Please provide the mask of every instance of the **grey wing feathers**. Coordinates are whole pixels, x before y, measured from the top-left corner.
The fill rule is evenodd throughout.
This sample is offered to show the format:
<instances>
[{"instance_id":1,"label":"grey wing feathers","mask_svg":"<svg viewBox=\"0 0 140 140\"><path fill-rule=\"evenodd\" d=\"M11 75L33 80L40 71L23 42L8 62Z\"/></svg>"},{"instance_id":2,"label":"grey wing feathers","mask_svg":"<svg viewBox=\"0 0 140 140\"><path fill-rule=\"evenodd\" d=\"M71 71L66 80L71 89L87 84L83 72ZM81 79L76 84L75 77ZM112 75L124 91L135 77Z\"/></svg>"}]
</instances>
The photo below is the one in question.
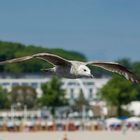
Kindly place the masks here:
<instances>
[{"instance_id":1,"label":"grey wing feathers","mask_svg":"<svg viewBox=\"0 0 140 140\"><path fill-rule=\"evenodd\" d=\"M117 63L111 62L94 61L92 62L88 62L87 65L90 64L94 65L95 66L100 67L106 70L117 73L125 77L126 79L136 83L140 83L140 79L138 79L136 75L135 75L131 72L125 67Z\"/></svg>"},{"instance_id":2,"label":"grey wing feathers","mask_svg":"<svg viewBox=\"0 0 140 140\"><path fill-rule=\"evenodd\" d=\"M14 63L16 63L24 61L29 60L33 58L33 56L24 56L26 57L22 57L13 59L7 60L0 62L0 65Z\"/></svg>"},{"instance_id":3,"label":"grey wing feathers","mask_svg":"<svg viewBox=\"0 0 140 140\"><path fill-rule=\"evenodd\" d=\"M40 54L35 54L34 57L45 60L46 61L48 61L54 65L67 65L71 64L71 62L57 55L48 53L38 53Z\"/></svg>"},{"instance_id":4,"label":"grey wing feathers","mask_svg":"<svg viewBox=\"0 0 140 140\"><path fill-rule=\"evenodd\" d=\"M52 64L55 65L66 65L71 64L69 61L63 58L53 54L47 53L39 53L34 55L22 57L8 60L0 62L0 64L4 64L15 63L24 61L29 60L33 58L35 58L47 61Z\"/></svg>"}]
</instances>

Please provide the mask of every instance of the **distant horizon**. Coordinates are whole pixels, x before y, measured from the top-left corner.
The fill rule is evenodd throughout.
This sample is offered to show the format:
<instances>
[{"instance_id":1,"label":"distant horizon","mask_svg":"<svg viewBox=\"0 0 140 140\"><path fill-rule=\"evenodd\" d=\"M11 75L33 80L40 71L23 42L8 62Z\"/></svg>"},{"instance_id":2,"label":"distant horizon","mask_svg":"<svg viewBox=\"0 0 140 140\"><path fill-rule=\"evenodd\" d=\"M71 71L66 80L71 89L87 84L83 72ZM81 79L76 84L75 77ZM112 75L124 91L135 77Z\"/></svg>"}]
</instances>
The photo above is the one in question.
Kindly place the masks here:
<instances>
[{"instance_id":1,"label":"distant horizon","mask_svg":"<svg viewBox=\"0 0 140 140\"><path fill-rule=\"evenodd\" d=\"M52 49L62 49L68 51L73 51L79 53L80 53L86 57L87 61L93 60L88 58L85 53L81 52L77 50L73 50L67 49L60 47L53 47L45 46L37 44L32 44L28 43L30 44L26 43L28 44L22 42L16 41L0 40L1 41L6 42L17 43L25 45L27 47L31 45L35 46L33 47L38 47ZM116 61L124 59L127 59L131 61L132 62L139 62L140 60L132 60L131 58L127 57L123 57L121 58L116 59L112 60L109 61ZM96 58L94 60L98 60L96 59ZM101 59L97 59L99 60L101 60ZM110 60L105 60L108 61ZM103 58L102 60L104 60Z\"/></svg>"}]
</instances>

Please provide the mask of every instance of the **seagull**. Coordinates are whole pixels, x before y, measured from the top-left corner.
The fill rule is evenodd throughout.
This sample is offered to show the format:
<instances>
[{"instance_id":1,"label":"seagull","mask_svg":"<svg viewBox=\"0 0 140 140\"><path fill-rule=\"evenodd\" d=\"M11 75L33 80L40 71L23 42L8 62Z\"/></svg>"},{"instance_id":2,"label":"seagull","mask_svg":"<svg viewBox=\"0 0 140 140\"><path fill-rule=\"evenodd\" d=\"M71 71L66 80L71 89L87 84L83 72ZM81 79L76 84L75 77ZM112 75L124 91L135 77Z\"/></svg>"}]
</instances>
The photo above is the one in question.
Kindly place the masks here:
<instances>
[{"instance_id":1,"label":"seagull","mask_svg":"<svg viewBox=\"0 0 140 140\"><path fill-rule=\"evenodd\" d=\"M51 68L45 69L41 69L46 72L47 72L52 75L56 75L57 77L64 78L74 79L83 78L93 78L93 74L92 76L91 71L88 66L89 65L91 65L102 68L111 72L113 72L123 76L128 80L129 80L135 83L140 83L140 79L136 78L138 77L130 71L125 67L121 65L118 63L113 62L95 61L84 62L72 60L68 60L57 55L49 53L38 53L33 55L21 57L20 58L16 58L8 60L7 60L0 62L0 65L14 63L16 63L29 60L34 58L46 61L54 66Z\"/></svg>"}]
</instances>

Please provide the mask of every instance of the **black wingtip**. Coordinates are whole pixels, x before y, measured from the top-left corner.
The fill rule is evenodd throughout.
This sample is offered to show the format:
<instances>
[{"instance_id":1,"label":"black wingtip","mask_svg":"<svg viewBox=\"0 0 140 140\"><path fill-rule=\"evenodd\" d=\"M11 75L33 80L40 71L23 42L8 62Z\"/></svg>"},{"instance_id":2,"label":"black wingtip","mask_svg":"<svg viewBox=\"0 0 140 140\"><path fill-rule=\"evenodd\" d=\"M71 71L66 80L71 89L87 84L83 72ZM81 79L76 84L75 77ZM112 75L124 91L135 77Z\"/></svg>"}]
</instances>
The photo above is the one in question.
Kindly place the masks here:
<instances>
[{"instance_id":1,"label":"black wingtip","mask_svg":"<svg viewBox=\"0 0 140 140\"><path fill-rule=\"evenodd\" d=\"M140 84L140 79L137 79L139 80L135 80L137 81L134 83L139 84Z\"/></svg>"},{"instance_id":2,"label":"black wingtip","mask_svg":"<svg viewBox=\"0 0 140 140\"><path fill-rule=\"evenodd\" d=\"M129 80L134 83L136 84L140 84L140 79L136 79L130 78Z\"/></svg>"}]
</instances>

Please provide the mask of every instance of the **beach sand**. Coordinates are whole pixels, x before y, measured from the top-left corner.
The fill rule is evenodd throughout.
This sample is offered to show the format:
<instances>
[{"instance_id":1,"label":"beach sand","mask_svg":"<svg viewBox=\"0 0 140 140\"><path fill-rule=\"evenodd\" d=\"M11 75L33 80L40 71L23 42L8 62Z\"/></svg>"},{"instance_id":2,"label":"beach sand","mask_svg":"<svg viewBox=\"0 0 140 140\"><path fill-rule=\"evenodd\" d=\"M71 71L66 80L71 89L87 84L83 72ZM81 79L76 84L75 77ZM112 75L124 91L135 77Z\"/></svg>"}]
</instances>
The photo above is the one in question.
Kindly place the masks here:
<instances>
[{"instance_id":1,"label":"beach sand","mask_svg":"<svg viewBox=\"0 0 140 140\"><path fill-rule=\"evenodd\" d=\"M95 131L91 132L83 131L79 131L77 132L68 132L66 133L67 135L68 140L134 140L139 140L140 138L140 131L128 131L124 134L120 131L116 132L102 131ZM65 133L65 132L18 132L20 133L14 132L0 132L0 140L63 140Z\"/></svg>"}]
</instances>

